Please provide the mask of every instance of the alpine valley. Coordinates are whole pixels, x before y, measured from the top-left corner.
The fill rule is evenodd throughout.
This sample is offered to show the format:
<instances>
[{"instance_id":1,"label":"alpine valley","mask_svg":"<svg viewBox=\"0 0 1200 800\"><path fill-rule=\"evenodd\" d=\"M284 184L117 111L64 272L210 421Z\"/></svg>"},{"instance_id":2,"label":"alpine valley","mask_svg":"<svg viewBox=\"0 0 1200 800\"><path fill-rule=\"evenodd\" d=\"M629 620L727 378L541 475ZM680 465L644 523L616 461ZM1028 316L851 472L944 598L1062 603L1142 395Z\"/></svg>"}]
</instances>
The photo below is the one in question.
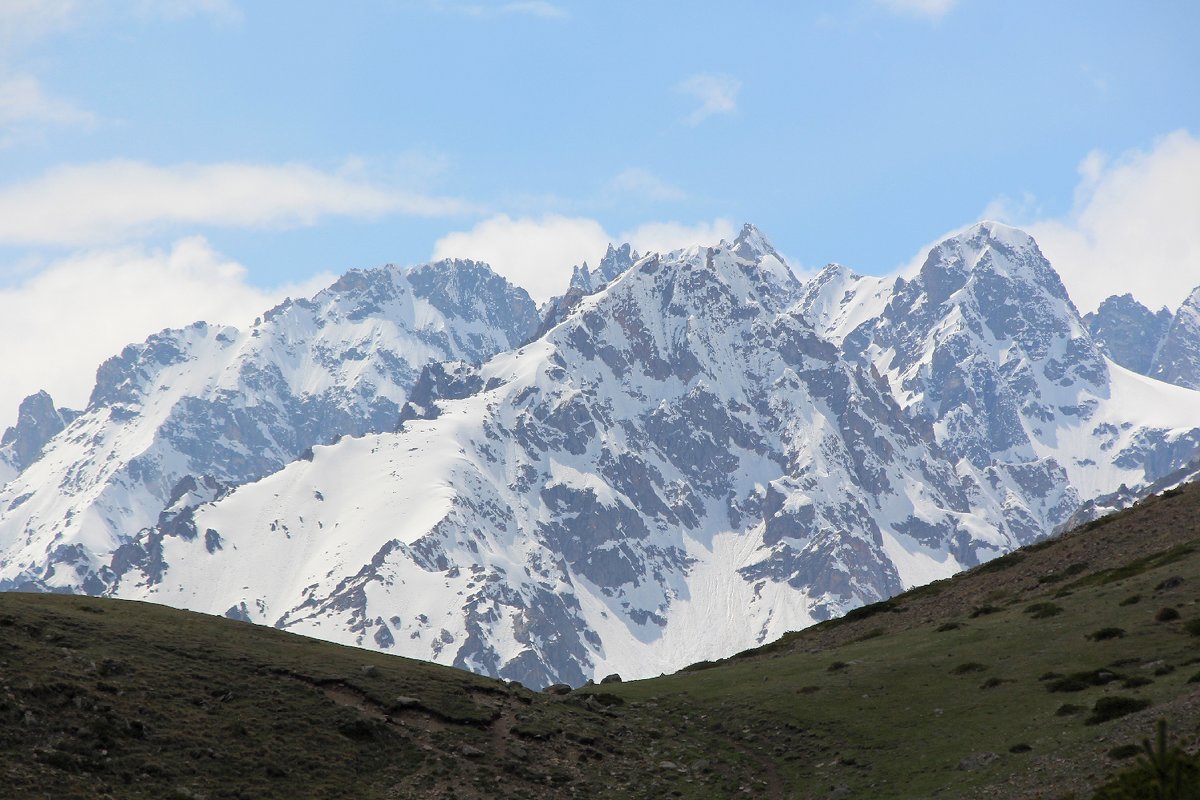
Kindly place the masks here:
<instances>
[{"instance_id":1,"label":"alpine valley","mask_svg":"<svg viewBox=\"0 0 1200 800\"><path fill-rule=\"evenodd\" d=\"M1124 295L1082 318L1033 238L1004 224L980 223L934 246L920 268L898 278L862 277L836 264L801 282L760 231L747 224L733 243L639 256L627 246L611 248L595 270L578 266L564 295L538 309L527 293L474 261L350 272L313 298L283 302L243 330L200 323L158 333L102 364L86 409L59 409L45 392L26 398L0 449L0 589L76 593L153 601L450 665L531 685L653 675L736 652L974 566L1196 473L1200 440L1200 289L1173 311L1153 312Z\"/></svg>"}]
</instances>

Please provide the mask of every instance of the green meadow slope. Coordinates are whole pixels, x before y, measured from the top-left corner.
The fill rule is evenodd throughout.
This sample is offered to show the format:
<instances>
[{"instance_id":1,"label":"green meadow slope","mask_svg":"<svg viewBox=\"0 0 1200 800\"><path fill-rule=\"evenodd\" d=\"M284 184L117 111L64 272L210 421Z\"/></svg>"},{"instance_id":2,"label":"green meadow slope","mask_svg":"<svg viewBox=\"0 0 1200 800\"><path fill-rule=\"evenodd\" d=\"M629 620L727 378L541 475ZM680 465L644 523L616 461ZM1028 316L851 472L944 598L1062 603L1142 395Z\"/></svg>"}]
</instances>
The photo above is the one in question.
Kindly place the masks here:
<instances>
[{"instance_id":1,"label":"green meadow slope","mask_svg":"<svg viewBox=\"0 0 1200 800\"><path fill-rule=\"evenodd\" d=\"M973 570L736 656L656 679L597 686L554 697L442 667L339 646L242 623L138 603L69 596L0 594L0 796L18 798L445 798L606 797L920 798L924 797L1083 798L1133 761L1133 747L1164 718L1176 741L1194 752L1200 741L1200 489L1194 484Z\"/></svg>"}]
</instances>

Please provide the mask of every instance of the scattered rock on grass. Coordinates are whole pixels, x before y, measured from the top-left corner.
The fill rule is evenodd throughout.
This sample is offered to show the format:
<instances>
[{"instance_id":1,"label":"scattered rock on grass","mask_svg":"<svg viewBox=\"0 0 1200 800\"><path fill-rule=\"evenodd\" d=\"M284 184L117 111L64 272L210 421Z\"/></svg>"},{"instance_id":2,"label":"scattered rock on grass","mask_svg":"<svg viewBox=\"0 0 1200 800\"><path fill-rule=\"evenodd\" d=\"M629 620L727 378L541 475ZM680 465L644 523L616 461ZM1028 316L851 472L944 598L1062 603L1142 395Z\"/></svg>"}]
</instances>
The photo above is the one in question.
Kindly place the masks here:
<instances>
[{"instance_id":1,"label":"scattered rock on grass","mask_svg":"<svg viewBox=\"0 0 1200 800\"><path fill-rule=\"evenodd\" d=\"M993 752L982 752L969 755L963 758L956 767L961 771L973 771L988 766L998 760L1000 756Z\"/></svg>"}]
</instances>

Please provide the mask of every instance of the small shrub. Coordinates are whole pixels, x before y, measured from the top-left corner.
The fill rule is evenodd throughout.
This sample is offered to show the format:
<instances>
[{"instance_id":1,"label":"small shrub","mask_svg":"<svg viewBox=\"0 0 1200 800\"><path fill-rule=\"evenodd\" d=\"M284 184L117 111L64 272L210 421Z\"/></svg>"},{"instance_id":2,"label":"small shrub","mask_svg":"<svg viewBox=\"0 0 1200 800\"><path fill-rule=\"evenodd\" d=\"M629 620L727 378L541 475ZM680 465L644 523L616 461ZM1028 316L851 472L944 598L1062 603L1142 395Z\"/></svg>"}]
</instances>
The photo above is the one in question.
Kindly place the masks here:
<instances>
[{"instance_id":1,"label":"small shrub","mask_svg":"<svg viewBox=\"0 0 1200 800\"><path fill-rule=\"evenodd\" d=\"M991 689L1000 686L1004 681L997 677L993 676L988 678L980 687L981 690Z\"/></svg>"},{"instance_id":2,"label":"small shrub","mask_svg":"<svg viewBox=\"0 0 1200 800\"><path fill-rule=\"evenodd\" d=\"M1019 743L1009 747L1009 752L1016 754L1031 752L1033 748L1028 743Z\"/></svg>"},{"instance_id":3,"label":"small shrub","mask_svg":"<svg viewBox=\"0 0 1200 800\"><path fill-rule=\"evenodd\" d=\"M1139 745L1128 744L1112 748L1108 752L1108 757L1118 760L1128 759L1141 753L1142 749Z\"/></svg>"},{"instance_id":4,"label":"small shrub","mask_svg":"<svg viewBox=\"0 0 1200 800\"><path fill-rule=\"evenodd\" d=\"M1156 667L1153 674L1157 677L1160 677L1171 673L1175 670L1174 666L1168 663L1164 663Z\"/></svg>"},{"instance_id":5,"label":"small shrub","mask_svg":"<svg viewBox=\"0 0 1200 800\"><path fill-rule=\"evenodd\" d=\"M1038 679L1040 681L1045 681L1063 677L1063 674L1051 671L1042 674Z\"/></svg>"},{"instance_id":6,"label":"small shrub","mask_svg":"<svg viewBox=\"0 0 1200 800\"><path fill-rule=\"evenodd\" d=\"M1197 672L1188 679L1187 683L1200 683L1200 672Z\"/></svg>"},{"instance_id":7,"label":"small shrub","mask_svg":"<svg viewBox=\"0 0 1200 800\"><path fill-rule=\"evenodd\" d=\"M1109 721L1144 709L1151 705L1151 701L1146 699L1112 695L1099 698L1094 705L1090 716L1085 719L1085 725L1094 725Z\"/></svg>"},{"instance_id":8,"label":"small shrub","mask_svg":"<svg viewBox=\"0 0 1200 800\"><path fill-rule=\"evenodd\" d=\"M856 638L854 641L859 642L865 641L883 636L886 632L884 628L875 628Z\"/></svg>"},{"instance_id":9,"label":"small shrub","mask_svg":"<svg viewBox=\"0 0 1200 800\"><path fill-rule=\"evenodd\" d=\"M1023 553L1017 552L1011 552L1011 553L991 560L975 568L972 573L976 575L994 573L1003 571L1024 561L1026 557Z\"/></svg>"},{"instance_id":10,"label":"small shrub","mask_svg":"<svg viewBox=\"0 0 1200 800\"><path fill-rule=\"evenodd\" d=\"M1084 710L1084 707L1074 704L1067 703L1060 706L1055 712L1056 716L1070 716L1079 713Z\"/></svg>"},{"instance_id":11,"label":"small shrub","mask_svg":"<svg viewBox=\"0 0 1200 800\"><path fill-rule=\"evenodd\" d=\"M1153 680L1149 678L1140 676L1136 676L1125 679L1122 683L1122 688L1136 688L1152 684Z\"/></svg>"},{"instance_id":12,"label":"small shrub","mask_svg":"<svg viewBox=\"0 0 1200 800\"><path fill-rule=\"evenodd\" d=\"M1086 680L1075 677L1067 676L1056 680L1046 686L1049 692L1076 692L1083 691L1091 687L1093 684Z\"/></svg>"},{"instance_id":13,"label":"small shrub","mask_svg":"<svg viewBox=\"0 0 1200 800\"><path fill-rule=\"evenodd\" d=\"M832 663L827 667L827 671L831 672L835 672L840 671L848 667L850 665L846 662L838 660Z\"/></svg>"},{"instance_id":14,"label":"small shrub","mask_svg":"<svg viewBox=\"0 0 1200 800\"><path fill-rule=\"evenodd\" d=\"M1102 641L1124 637L1126 632L1122 629L1117 627L1105 627L1094 632L1086 636L1089 640L1096 641Z\"/></svg>"},{"instance_id":15,"label":"small shrub","mask_svg":"<svg viewBox=\"0 0 1200 800\"><path fill-rule=\"evenodd\" d=\"M976 672L986 671L986 665L976 662L966 662L955 667L949 673L953 675L961 675Z\"/></svg>"},{"instance_id":16,"label":"small shrub","mask_svg":"<svg viewBox=\"0 0 1200 800\"><path fill-rule=\"evenodd\" d=\"M973 608L969 615L970 618L977 618L981 616L989 615L1001 612L1005 609L998 606L988 604Z\"/></svg>"},{"instance_id":17,"label":"small shrub","mask_svg":"<svg viewBox=\"0 0 1200 800\"><path fill-rule=\"evenodd\" d=\"M1105 670L1095 670L1088 672L1078 672L1050 681L1046 687L1049 692L1075 692L1082 691L1091 687L1102 686L1122 678L1120 674Z\"/></svg>"},{"instance_id":18,"label":"small shrub","mask_svg":"<svg viewBox=\"0 0 1200 800\"><path fill-rule=\"evenodd\" d=\"M936 630L936 632L946 632L958 629L962 627L962 624L958 622L948 622L939 626Z\"/></svg>"},{"instance_id":19,"label":"small shrub","mask_svg":"<svg viewBox=\"0 0 1200 800\"><path fill-rule=\"evenodd\" d=\"M1176 588L1184 583L1184 579L1179 576L1172 576L1155 585L1155 591L1160 592Z\"/></svg>"},{"instance_id":20,"label":"small shrub","mask_svg":"<svg viewBox=\"0 0 1200 800\"><path fill-rule=\"evenodd\" d=\"M878 602L862 606L851 610L843 615L840 619L843 622L851 622L868 618L877 614L887 612L898 611L902 610L894 600L884 600Z\"/></svg>"},{"instance_id":21,"label":"small shrub","mask_svg":"<svg viewBox=\"0 0 1200 800\"><path fill-rule=\"evenodd\" d=\"M1180 614L1178 610L1172 607L1164 607L1157 612L1154 618L1156 622L1167 622L1177 620L1180 618Z\"/></svg>"},{"instance_id":22,"label":"small shrub","mask_svg":"<svg viewBox=\"0 0 1200 800\"><path fill-rule=\"evenodd\" d=\"M1051 602L1042 602L1031 605L1025 609L1025 612L1031 615L1033 619L1043 619L1052 617L1062 613L1063 608Z\"/></svg>"},{"instance_id":23,"label":"small shrub","mask_svg":"<svg viewBox=\"0 0 1200 800\"><path fill-rule=\"evenodd\" d=\"M1200 618L1196 618L1184 623L1184 630L1188 633L1195 636L1200 636Z\"/></svg>"},{"instance_id":24,"label":"small shrub","mask_svg":"<svg viewBox=\"0 0 1200 800\"><path fill-rule=\"evenodd\" d=\"M1135 594L1124 599L1118 604L1121 606L1128 606L1136 604L1141 601L1141 596Z\"/></svg>"}]
</instances>

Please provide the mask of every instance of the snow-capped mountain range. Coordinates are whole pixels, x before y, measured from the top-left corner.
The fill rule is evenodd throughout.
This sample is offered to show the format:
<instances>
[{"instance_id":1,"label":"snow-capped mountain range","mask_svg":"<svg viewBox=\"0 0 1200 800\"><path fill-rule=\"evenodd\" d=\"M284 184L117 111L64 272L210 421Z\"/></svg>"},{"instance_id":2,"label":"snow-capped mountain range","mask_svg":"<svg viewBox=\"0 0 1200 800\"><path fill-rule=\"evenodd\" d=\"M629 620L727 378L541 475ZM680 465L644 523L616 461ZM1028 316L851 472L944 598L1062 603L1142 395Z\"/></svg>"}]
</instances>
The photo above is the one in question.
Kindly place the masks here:
<instances>
[{"instance_id":1,"label":"snow-capped mountain range","mask_svg":"<svg viewBox=\"0 0 1200 800\"><path fill-rule=\"evenodd\" d=\"M835 264L802 283L761 233L748 225L732 243L640 257L627 246L610 249L596 270L577 267L564 295L537 312L527 294L473 261L352 272L310 300L284 302L244 331L203 325L158 334L102 365L86 410L57 409L44 392L26 400L0 451L0 588L84 592L164 602L541 685L608 674L647 675L730 653L983 561L1051 532L1091 501L1148 485L1187 468L1200 446L1200 290L1175 312L1155 315L1129 298L1113 298L1082 319L1052 268L1029 236L997 223L981 223L935 246L919 270L898 278L863 277Z\"/></svg>"}]
</instances>

